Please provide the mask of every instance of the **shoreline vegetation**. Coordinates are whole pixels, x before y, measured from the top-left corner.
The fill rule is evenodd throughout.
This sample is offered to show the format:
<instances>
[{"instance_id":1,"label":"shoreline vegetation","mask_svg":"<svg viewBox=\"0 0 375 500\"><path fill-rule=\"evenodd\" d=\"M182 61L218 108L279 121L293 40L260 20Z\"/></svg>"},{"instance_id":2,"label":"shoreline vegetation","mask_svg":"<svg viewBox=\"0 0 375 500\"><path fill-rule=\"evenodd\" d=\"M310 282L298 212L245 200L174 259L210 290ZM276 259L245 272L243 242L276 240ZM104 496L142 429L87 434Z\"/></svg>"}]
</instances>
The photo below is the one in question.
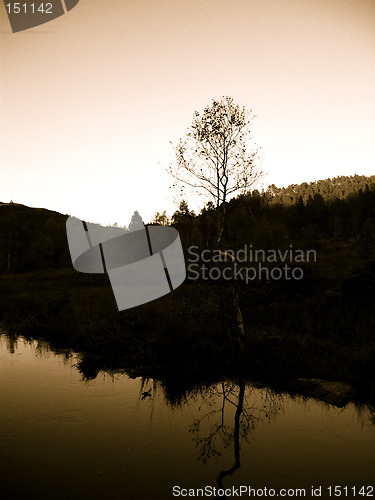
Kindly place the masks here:
<instances>
[{"instance_id":1,"label":"shoreline vegetation","mask_svg":"<svg viewBox=\"0 0 375 500\"><path fill-rule=\"evenodd\" d=\"M237 286L245 333L240 345L235 326L236 320L232 305L232 280L188 280L172 293L142 306L119 312L107 276L83 274L74 271L71 266L65 231L66 216L43 209L35 209L15 204L0 204L0 320L11 339L21 335L27 339L46 340L53 351L77 352L80 359L77 367L85 379L95 378L99 371L123 372L133 377L152 378L161 382L171 399L179 400L197 385L227 380L260 381L279 390L302 390L293 385L297 379L310 379L351 384L355 388L354 401L375 407L375 183L368 177L363 189L358 187L359 179L341 178L341 196L332 197L332 180L326 182L326 199L319 192L304 196L310 185L294 186L294 200L282 200L283 193L253 193L228 202L228 228L223 235L222 248L237 251L246 244L254 249L275 250L283 257L292 249L315 250L317 258L295 264L303 269L303 279L255 280L247 283L239 279ZM208 206L197 217L186 208L175 212L172 223L179 230L187 259L187 248L192 245L213 251L216 210ZM351 192L343 196L344 188Z\"/></svg>"}]
</instances>

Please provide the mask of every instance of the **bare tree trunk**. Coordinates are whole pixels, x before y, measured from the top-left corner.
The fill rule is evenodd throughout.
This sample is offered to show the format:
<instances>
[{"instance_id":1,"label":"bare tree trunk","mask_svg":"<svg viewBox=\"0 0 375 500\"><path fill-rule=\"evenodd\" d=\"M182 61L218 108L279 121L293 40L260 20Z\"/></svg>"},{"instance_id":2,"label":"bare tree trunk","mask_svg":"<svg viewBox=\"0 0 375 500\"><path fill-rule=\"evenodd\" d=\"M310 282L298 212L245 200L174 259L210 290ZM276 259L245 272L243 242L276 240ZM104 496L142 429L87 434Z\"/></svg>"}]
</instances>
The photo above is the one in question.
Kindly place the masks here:
<instances>
[{"instance_id":1,"label":"bare tree trunk","mask_svg":"<svg viewBox=\"0 0 375 500\"><path fill-rule=\"evenodd\" d=\"M233 307L235 315L235 322L236 336L235 336L240 352L243 352L244 348L244 340L245 334L243 320L242 312L239 303L238 283L234 282L232 288L232 293ZM217 243L217 247L220 251L220 245L225 226L226 220L226 210L224 205L222 208L222 212L219 212L218 231Z\"/></svg>"},{"instance_id":2,"label":"bare tree trunk","mask_svg":"<svg viewBox=\"0 0 375 500\"><path fill-rule=\"evenodd\" d=\"M239 303L238 287L236 283L235 283L233 287L233 302L236 314L237 325L237 329L239 334L239 338L242 339L244 338L245 334L243 322L243 318Z\"/></svg>"},{"instance_id":3,"label":"bare tree trunk","mask_svg":"<svg viewBox=\"0 0 375 500\"><path fill-rule=\"evenodd\" d=\"M7 270L8 274L10 273L11 269L11 233L9 234L8 247L8 253L7 266Z\"/></svg>"},{"instance_id":4,"label":"bare tree trunk","mask_svg":"<svg viewBox=\"0 0 375 500\"><path fill-rule=\"evenodd\" d=\"M217 223L218 229L217 242L216 242L218 250L219 248L220 250L220 245L222 238L224 230L226 219L225 207L221 210L220 206L218 209L219 213L218 224Z\"/></svg>"}]
</instances>

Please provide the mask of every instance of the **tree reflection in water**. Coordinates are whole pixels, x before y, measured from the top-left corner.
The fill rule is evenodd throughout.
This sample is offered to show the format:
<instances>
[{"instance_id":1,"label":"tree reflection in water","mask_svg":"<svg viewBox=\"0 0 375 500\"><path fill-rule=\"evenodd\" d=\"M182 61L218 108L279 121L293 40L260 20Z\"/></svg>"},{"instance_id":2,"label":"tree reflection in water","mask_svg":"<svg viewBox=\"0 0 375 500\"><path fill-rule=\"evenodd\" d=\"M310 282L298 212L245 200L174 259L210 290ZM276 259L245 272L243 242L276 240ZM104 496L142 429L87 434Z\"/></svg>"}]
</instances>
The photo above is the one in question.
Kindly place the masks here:
<instances>
[{"instance_id":1,"label":"tree reflection in water","mask_svg":"<svg viewBox=\"0 0 375 500\"><path fill-rule=\"evenodd\" d=\"M233 445L234 461L231 467L219 473L216 480L219 488L224 488L223 483L224 478L234 473L241 465L240 458L241 444L248 441L257 424L265 420L269 421L276 416L281 409L282 396L274 393L268 389L254 389L246 386L244 382L234 383L224 383L204 389L201 393L202 401L200 412L206 404L210 408L192 423L190 431L194 436L194 441L199 450L199 459L205 464L212 456L221 456L223 450Z\"/></svg>"}]
</instances>

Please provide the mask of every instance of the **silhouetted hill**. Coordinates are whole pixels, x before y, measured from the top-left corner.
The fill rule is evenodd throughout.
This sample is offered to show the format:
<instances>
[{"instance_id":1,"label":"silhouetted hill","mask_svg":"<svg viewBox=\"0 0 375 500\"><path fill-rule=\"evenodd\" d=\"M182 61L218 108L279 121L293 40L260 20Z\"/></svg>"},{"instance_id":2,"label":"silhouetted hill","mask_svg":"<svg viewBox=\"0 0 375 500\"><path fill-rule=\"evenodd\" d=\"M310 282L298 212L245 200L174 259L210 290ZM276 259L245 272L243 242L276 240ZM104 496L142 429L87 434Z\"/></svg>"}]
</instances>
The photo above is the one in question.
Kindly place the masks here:
<instances>
[{"instance_id":1,"label":"silhouetted hill","mask_svg":"<svg viewBox=\"0 0 375 500\"><path fill-rule=\"evenodd\" d=\"M7 204L0 203L0 273L12 272L17 273L46 268L58 268L70 266L71 262L67 245L65 223L68 216L42 208L31 208L24 205L11 202Z\"/></svg>"}]
</instances>

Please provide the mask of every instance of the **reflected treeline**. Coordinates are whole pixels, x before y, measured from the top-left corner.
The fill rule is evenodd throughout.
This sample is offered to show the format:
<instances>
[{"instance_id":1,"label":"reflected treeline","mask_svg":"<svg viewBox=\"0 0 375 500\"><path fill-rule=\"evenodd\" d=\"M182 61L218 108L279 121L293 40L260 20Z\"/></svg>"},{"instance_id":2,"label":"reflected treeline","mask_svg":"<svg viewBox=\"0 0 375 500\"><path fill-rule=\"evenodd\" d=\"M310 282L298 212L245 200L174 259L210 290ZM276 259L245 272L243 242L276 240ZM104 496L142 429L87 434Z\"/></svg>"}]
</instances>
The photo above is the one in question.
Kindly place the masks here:
<instances>
[{"instance_id":1,"label":"reflected treeline","mask_svg":"<svg viewBox=\"0 0 375 500\"><path fill-rule=\"evenodd\" d=\"M18 344L19 337L17 335L13 334L6 334L0 329L0 335L7 340L6 341L7 348L11 354L14 354L17 348Z\"/></svg>"},{"instance_id":2,"label":"reflected treeline","mask_svg":"<svg viewBox=\"0 0 375 500\"><path fill-rule=\"evenodd\" d=\"M217 429L218 435L225 434L224 416L230 412L229 408L241 408L240 385L237 380L260 387L272 388L273 393L267 393L268 402L261 410L262 418L272 418L279 401L275 394L285 393L296 394L295 378L283 376L276 379L274 375L277 371L272 371L269 377L265 369L270 363L277 361L272 357L266 362L263 371L257 362L248 362L255 359L254 355L250 357L246 347L245 352L232 350L225 343L216 345L216 352L204 351L192 353L195 348L195 344L191 346L187 356L179 356L176 350L173 358L168 351L157 357L146 357L147 347L138 339L141 354L131 350L130 343L128 349L99 352L96 348L91 352L74 350L68 347L62 349L60 341L57 347L52 341L14 334L7 334L0 329L1 338L5 338L8 350L12 354L16 353L18 341L31 343L37 354L46 355L52 354L61 356L68 363L74 357L74 366L86 381L95 379L100 372L112 375L125 375L129 378L142 378L141 399L152 397L157 392L162 391L164 399L168 405L177 407L187 403L192 397L201 398L205 401L221 398L222 404L220 411L223 425ZM375 421L375 403L370 390L358 388L352 399L358 410L369 410ZM256 422L256 414L253 412L251 421ZM208 449L215 449L207 444ZM195 425L197 433L199 425ZM149 340L143 339L147 344ZM237 403L233 402L237 397ZM217 408L214 413L218 413Z\"/></svg>"},{"instance_id":3,"label":"reflected treeline","mask_svg":"<svg viewBox=\"0 0 375 500\"><path fill-rule=\"evenodd\" d=\"M11 354L15 354L19 346L19 343L27 343L32 346L36 356L44 356L48 357L52 352L52 354L61 356L66 361L70 360L77 355L70 349L53 349L47 341L45 340L22 337L14 333L9 334L4 331L0 325L0 339L4 339L6 346L8 350Z\"/></svg>"}]
</instances>

